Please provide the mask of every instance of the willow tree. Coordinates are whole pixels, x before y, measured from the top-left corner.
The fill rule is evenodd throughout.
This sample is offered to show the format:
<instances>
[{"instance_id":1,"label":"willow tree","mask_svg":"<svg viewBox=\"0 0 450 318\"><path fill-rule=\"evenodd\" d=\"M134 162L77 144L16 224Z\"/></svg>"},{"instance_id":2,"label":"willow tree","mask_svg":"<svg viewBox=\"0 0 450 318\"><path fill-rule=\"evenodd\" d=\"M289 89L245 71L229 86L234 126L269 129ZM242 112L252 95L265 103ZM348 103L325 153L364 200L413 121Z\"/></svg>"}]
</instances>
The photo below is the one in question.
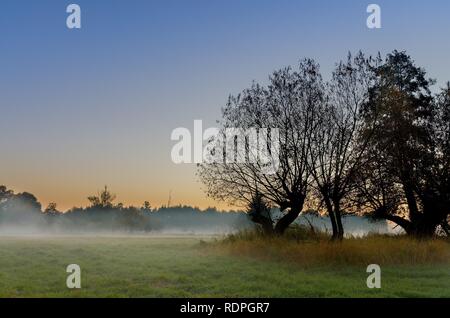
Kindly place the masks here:
<instances>
[{"instance_id":1,"label":"willow tree","mask_svg":"<svg viewBox=\"0 0 450 318\"><path fill-rule=\"evenodd\" d=\"M344 230L342 222L342 216L345 211L345 206L349 211L352 207L348 203L352 203L351 198L355 184L356 176L364 163L364 156L370 137L369 133L362 134L364 126L364 121L360 111L368 101L369 95L369 89L373 83L374 78L371 65L374 61L360 52L354 57L349 53L347 61L338 63L327 86L326 102L320 105L316 109L318 123L316 127L310 153L311 158L310 162L311 174L314 180L314 187L319 195L319 200L323 203L332 223L333 239L342 239L344 235Z\"/></svg>"},{"instance_id":2,"label":"willow tree","mask_svg":"<svg viewBox=\"0 0 450 318\"><path fill-rule=\"evenodd\" d=\"M285 68L274 72L269 78L269 83L266 87L256 83L236 96L230 96L227 104L223 111L223 117L220 123L224 144L237 144L239 140L232 137L227 139L225 131L231 127L242 131L257 130L258 136L256 143L251 141L251 136L248 135L240 141L245 143L245 154L239 154L237 150L224 148L220 148L219 162L215 162L199 165L198 173L207 193L210 197L237 205L248 206L257 195L272 206L278 207L283 214L275 223L274 232L281 235L299 215L303 208L312 181L308 161L315 128L318 105L324 102L324 86L318 65L312 59L305 59L299 65L298 69ZM246 158L245 162L230 162L225 159L240 156ZM261 150L265 153L262 161ZM276 142L278 147L270 147ZM258 160L249 160L254 157Z\"/></svg>"}]
</instances>

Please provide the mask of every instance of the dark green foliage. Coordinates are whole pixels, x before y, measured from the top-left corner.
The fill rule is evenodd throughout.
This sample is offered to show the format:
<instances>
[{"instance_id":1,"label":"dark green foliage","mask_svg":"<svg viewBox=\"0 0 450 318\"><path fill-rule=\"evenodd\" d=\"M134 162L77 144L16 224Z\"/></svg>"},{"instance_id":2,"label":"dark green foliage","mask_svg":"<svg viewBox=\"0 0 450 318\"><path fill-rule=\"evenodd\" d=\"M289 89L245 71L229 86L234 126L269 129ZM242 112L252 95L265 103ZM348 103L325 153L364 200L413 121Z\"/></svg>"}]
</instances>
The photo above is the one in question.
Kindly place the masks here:
<instances>
[{"instance_id":1,"label":"dark green foliage","mask_svg":"<svg viewBox=\"0 0 450 318\"><path fill-rule=\"evenodd\" d=\"M370 90L370 98L363 111L367 127L376 127L370 130L371 137L367 156L368 160L364 174L362 190L365 201L379 204L371 211L375 217L391 220L404 228L407 233L419 236L430 236L435 233L437 226L441 224L445 227L450 210L450 199L449 182L450 178L449 133L449 87L436 96L429 91L434 81L426 78L425 70L416 66L407 53L395 51L387 56L386 60L374 69L377 80Z\"/></svg>"}]
</instances>

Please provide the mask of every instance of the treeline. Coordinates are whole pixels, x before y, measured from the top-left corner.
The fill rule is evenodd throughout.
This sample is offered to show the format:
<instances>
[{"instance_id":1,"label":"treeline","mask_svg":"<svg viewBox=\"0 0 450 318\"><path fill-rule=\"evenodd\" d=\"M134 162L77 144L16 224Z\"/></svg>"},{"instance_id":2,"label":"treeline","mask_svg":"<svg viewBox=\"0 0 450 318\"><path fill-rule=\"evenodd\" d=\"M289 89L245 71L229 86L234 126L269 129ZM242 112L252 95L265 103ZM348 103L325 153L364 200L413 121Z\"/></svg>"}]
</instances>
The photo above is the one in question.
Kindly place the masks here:
<instances>
[{"instance_id":1,"label":"treeline","mask_svg":"<svg viewBox=\"0 0 450 318\"><path fill-rule=\"evenodd\" d=\"M289 67L276 71L270 76L268 85L254 84L235 96L231 96L223 110L221 125L224 130L228 128L279 130L277 139L269 132L262 149L267 148L265 162L232 162L199 165L199 174L210 197L220 200L246 204L252 219L268 233L283 234L304 209L312 208L330 216L334 240L344 238L343 216L347 214L369 215L374 218L388 220L400 226L409 236L432 237L438 230L449 235L450 189L450 84L431 92L436 80L427 78L426 71L420 67L404 52L395 51L384 57L369 57L360 52L353 57L350 53L346 60L337 63L329 81L322 78L319 65L312 59L303 59L296 69ZM225 149L212 147L211 156L229 158L244 156L236 148ZM258 158L259 154L246 137L245 144L246 158ZM275 221L270 212L274 206L285 213ZM276 173L267 173L267 166L276 163Z\"/></svg>"},{"instance_id":2,"label":"treeline","mask_svg":"<svg viewBox=\"0 0 450 318\"><path fill-rule=\"evenodd\" d=\"M161 231L214 233L231 231L240 227L251 226L251 223L245 213L234 211L224 213L212 208L201 210L197 208L186 206L162 207L153 209L147 201L141 207L125 206L120 203L115 203L116 196L105 187L98 195L88 197L89 204L86 208L76 207L64 212L58 210L56 203L50 203L44 210L35 196L29 193L16 193L4 186L0 186L0 229L12 232L40 232L49 233L53 232L62 233L76 233L127 232L144 233Z\"/></svg>"}]
</instances>

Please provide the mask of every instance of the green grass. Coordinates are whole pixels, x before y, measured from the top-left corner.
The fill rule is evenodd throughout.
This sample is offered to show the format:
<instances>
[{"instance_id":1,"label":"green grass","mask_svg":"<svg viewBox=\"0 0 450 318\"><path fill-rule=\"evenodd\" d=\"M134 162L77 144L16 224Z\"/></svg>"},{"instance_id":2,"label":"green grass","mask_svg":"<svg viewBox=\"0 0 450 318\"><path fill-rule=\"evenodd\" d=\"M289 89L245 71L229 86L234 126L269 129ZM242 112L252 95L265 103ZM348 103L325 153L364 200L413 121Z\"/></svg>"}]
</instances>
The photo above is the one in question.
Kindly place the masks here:
<instances>
[{"instance_id":1,"label":"green grass","mask_svg":"<svg viewBox=\"0 0 450 318\"><path fill-rule=\"evenodd\" d=\"M301 266L293 262L247 256L215 250L223 243L203 244L200 237L84 237L22 238L0 237L0 297L450 297L450 272L448 263L411 265L412 264L382 265L382 289L375 290L366 288L366 265L320 264L316 266ZM81 268L82 288L78 290L69 290L66 286L66 266L73 263L79 264Z\"/></svg>"}]
</instances>

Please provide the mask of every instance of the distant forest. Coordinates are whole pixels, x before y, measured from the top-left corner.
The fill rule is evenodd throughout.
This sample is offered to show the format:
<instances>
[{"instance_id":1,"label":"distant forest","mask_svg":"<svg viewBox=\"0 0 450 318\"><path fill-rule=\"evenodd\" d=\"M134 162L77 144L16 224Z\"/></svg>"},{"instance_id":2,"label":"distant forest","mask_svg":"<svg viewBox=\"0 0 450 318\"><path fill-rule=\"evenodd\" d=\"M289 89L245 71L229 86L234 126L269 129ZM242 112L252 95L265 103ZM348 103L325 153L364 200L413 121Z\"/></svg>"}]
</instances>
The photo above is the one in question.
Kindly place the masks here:
<instances>
[{"instance_id":1,"label":"distant forest","mask_svg":"<svg viewBox=\"0 0 450 318\"><path fill-rule=\"evenodd\" d=\"M106 187L97 195L88 197L89 205L85 207L75 207L65 212L59 211L55 203L51 203L44 209L36 197L32 194L27 192L21 193L16 193L5 186L0 186L0 229L4 232L34 233L38 232L51 233L77 233L84 232L88 233L117 232L153 232L163 231L168 232L172 231L176 232L185 231L212 233L228 232L232 230L253 225L245 213L237 211L221 212L214 208L210 208L203 210L189 206L177 206L152 208L149 202L144 202L141 207L125 206L121 203L115 203L116 196Z\"/></svg>"}]
</instances>

